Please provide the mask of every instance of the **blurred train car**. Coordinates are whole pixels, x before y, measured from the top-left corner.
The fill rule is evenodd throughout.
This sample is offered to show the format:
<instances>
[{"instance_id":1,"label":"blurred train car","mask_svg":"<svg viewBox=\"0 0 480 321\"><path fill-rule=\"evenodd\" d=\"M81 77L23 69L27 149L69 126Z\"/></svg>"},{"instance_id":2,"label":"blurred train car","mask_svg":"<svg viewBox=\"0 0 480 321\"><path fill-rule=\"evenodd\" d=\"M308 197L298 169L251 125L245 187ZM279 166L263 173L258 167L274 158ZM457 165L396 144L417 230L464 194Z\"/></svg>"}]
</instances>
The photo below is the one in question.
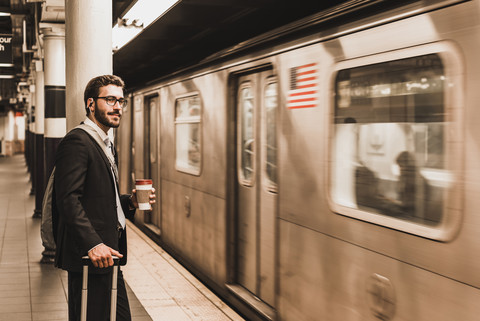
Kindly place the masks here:
<instances>
[{"instance_id":1,"label":"blurred train car","mask_svg":"<svg viewBox=\"0 0 480 321\"><path fill-rule=\"evenodd\" d=\"M480 314L480 127L480 1L428 0L398 2L372 14L357 8L354 0L249 40L184 69L132 91L118 134L122 190L130 190L134 178L153 178L159 200L152 212L138 212L134 223L249 319L286 320L354 320L475 321Z\"/></svg>"}]
</instances>

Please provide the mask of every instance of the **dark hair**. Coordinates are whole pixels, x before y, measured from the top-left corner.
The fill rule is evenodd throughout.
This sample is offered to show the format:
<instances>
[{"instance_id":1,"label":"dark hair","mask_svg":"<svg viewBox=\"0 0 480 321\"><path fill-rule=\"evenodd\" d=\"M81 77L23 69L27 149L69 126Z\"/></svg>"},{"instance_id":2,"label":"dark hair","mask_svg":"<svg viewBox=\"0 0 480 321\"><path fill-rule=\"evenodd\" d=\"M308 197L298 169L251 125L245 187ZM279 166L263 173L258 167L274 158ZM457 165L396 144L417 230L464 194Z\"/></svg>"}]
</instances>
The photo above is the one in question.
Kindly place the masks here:
<instances>
[{"instance_id":1,"label":"dark hair","mask_svg":"<svg viewBox=\"0 0 480 321\"><path fill-rule=\"evenodd\" d=\"M114 85L122 88L123 92L125 89L125 84L123 80L119 77L115 75L103 75L91 79L86 86L84 93L84 101L86 110L88 116L89 110L87 104L88 99L96 97L99 95L100 89L102 87L110 85Z\"/></svg>"},{"instance_id":2,"label":"dark hair","mask_svg":"<svg viewBox=\"0 0 480 321\"><path fill-rule=\"evenodd\" d=\"M397 156L396 161L398 165L402 168L409 168L407 169L415 168L416 166L415 158L413 154L409 152L405 151L403 151Z\"/></svg>"}]
</instances>

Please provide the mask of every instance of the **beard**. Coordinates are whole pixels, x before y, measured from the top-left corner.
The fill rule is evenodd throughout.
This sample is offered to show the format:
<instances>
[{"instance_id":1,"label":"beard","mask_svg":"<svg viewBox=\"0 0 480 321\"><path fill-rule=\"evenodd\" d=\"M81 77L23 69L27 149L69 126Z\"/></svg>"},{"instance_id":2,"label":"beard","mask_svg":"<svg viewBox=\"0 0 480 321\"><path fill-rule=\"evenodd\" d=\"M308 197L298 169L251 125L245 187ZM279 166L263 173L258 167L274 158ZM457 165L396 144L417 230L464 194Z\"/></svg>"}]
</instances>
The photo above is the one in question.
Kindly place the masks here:
<instances>
[{"instance_id":1,"label":"beard","mask_svg":"<svg viewBox=\"0 0 480 321\"><path fill-rule=\"evenodd\" d=\"M105 126L112 128L118 128L120 124L120 120L121 116L120 112L102 113L97 107L94 112L95 119L100 123ZM107 116L107 114L113 115L117 115L120 119L116 122L111 121Z\"/></svg>"}]
</instances>

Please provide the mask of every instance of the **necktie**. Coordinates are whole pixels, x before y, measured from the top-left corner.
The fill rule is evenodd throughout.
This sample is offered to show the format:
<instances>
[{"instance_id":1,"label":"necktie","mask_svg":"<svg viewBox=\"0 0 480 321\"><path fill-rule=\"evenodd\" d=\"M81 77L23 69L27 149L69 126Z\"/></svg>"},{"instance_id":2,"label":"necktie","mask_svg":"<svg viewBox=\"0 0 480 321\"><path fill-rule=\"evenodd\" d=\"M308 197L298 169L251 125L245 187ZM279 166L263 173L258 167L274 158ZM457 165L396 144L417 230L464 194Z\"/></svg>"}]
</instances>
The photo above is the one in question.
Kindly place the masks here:
<instances>
[{"instance_id":1,"label":"necktie","mask_svg":"<svg viewBox=\"0 0 480 321\"><path fill-rule=\"evenodd\" d=\"M114 161L113 162L111 161L112 172L114 173L115 181L115 191L116 197L117 213L119 225L123 228L125 228L125 215L121 206L118 190L118 176L117 167ZM110 152L111 152L112 159L114 159L115 150L112 143L111 143L109 138L108 137L105 139L105 143L109 148L106 149Z\"/></svg>"},{"instance_id":2,"label":"necktie","mask_svg":"<svg viewBox=\"0 0 480 321\"><path fill-rule=\"evenodd\" d=\"M115 159L115 150L113 144L114 143L110 143L110 147L112 154L114 157Z\"/></svg>"},{"instance_id":3,"label":"necktie","mask_svg":"<svg viewBox=\"0 0 480 321\"><path fill-rule=\"evenodd\" d=\"M107 137L104 141L107 148L107 153L110 155L106 155L110 162L112 170L113 171L116 183L118 183L118 171L115 160L113 143L111 143L109 137Z\"/></svg>"}]
</instances>

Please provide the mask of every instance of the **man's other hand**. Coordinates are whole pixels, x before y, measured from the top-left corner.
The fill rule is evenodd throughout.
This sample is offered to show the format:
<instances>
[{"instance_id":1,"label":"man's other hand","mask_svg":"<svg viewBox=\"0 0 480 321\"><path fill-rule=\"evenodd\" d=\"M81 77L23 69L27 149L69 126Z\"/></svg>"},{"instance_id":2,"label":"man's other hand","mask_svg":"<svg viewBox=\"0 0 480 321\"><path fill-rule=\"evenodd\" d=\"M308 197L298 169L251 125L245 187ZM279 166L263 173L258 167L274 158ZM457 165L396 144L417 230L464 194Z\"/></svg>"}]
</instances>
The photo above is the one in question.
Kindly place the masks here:
<instances>
[{"instance_id":1,"label":"man's other hand","mask_svg":"<svg viewBox=\"0 0 480 321\"><path fill-rule=\"evenodd\" d=\"M117 251L103 244L99 245L88 252L88 255L94 267L101 268L106 268L114 265L113 256L116 256L122 259L123 255Z\"/></svg>"}]
</instances>

